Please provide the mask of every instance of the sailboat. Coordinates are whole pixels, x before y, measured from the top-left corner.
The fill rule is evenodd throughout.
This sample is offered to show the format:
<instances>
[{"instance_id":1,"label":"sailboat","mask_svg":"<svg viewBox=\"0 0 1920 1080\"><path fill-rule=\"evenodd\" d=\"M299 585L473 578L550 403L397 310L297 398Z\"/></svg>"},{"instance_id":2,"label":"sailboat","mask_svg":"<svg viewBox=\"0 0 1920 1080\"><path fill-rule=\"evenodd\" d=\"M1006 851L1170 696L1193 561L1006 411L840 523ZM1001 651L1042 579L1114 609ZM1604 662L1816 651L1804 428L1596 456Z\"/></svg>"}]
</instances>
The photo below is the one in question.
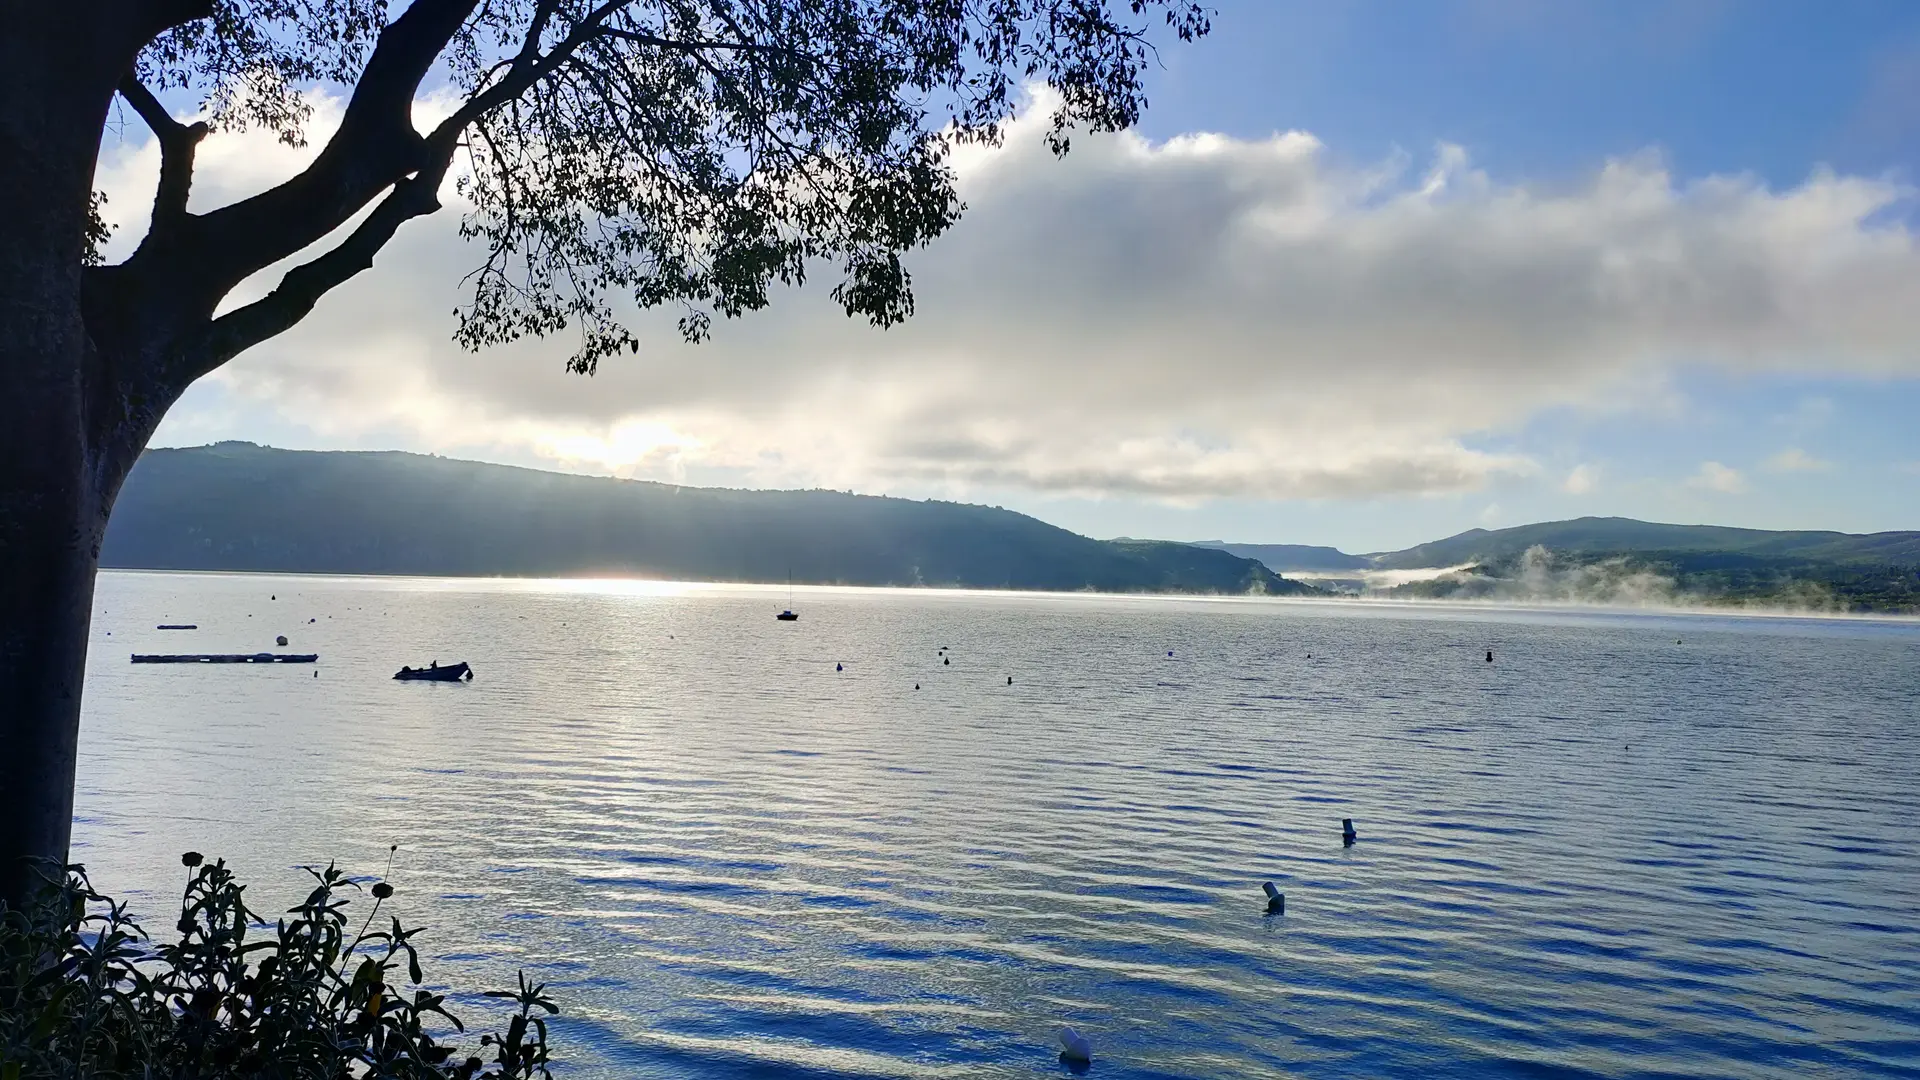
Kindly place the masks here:
<instances>
[{"instance_id":1,"label":"sailboat","mask_svg":"<svg viewBox=\"0 0 1920 1080\"><path fill-rule=\"evenodd\" d=\"M776 620L789 622L798 621L799 615L791 609L792 598L791 568L789 564L788 582L789 590L789 606L776 616Z\"/></svg>"}]
</instances>

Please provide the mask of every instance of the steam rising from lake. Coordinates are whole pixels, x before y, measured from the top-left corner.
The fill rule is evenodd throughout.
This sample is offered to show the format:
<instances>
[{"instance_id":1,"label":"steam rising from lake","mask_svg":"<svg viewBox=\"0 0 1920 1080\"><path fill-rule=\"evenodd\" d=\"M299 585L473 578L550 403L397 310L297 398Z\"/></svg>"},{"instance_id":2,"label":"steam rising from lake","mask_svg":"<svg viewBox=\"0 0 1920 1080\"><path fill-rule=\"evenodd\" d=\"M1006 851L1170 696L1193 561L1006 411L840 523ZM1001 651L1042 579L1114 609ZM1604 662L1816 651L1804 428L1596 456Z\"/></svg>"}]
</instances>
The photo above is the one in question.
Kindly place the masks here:
<instances>
[{"instance_id":1,"label":"steam rising from lake","mask_svg":"<svg viewBox=\"0 0 1920 1080\"><path fill-rule=\"evenodd\" d=\"M1674 576L1625 555L1582 563L1535 544L1510 566L1493 563L1404 570L1368 570L1340 573L1290 573L1285 576L1374 599L1473 601L1508 604L1548 604L1688 610L1734 608L1798 613L1838 613L1846 610L1826 586L1814 581L1791 582L1774 590L1776 595L1764 602L1730 599L1716 592L1685 586Z\"/></svg>"}]
</instances>

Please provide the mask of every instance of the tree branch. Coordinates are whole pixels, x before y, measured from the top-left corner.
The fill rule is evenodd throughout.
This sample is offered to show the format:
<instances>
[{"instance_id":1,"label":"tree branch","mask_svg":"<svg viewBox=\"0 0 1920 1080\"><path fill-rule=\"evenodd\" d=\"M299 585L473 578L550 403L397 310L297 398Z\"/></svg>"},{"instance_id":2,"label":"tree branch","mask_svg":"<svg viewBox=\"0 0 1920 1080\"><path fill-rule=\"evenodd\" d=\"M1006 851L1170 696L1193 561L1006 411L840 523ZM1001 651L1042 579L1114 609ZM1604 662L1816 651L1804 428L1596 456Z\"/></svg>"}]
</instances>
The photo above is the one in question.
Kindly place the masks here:
<instances>
[{"instance_id":1,"label":"tree branch","mask_svg":"<svg viewBox=\"0 0 1920 1080\"><path fill-rule=\"evenodd\" d=\"M139 9L144 34L149 38L189 22L210 17L214 10L213 0L142 0Z\"/></svg>"},{"instance_id":2,"label":"tree branch","mask_svg":"<svg viewBox=\"0 0 1920 1080\"><path fill-rule=\"evenodd\" d=\"M794 56L813 60L812 55L788 46L754 42L728 41L685 40L664 38L642 32L602 26L594 36L615 38L635 43L668 50L692 53L707 51L732 51Z\"/></svg>"},{"instance_id":3,"label":"tree branch","mask_svg":"<svg viewBox=\"0 0 1920 1080\"><path fill-rule=\"evenodd\" d=\"M441 207L436 194L452 160L452 144L426 168L399 183L339 245L315 259L291 269L268 295L213 320L174 360L182 385L213 370L251 346L286 331L303 319L326 293L372 266L375 256L406 221L433 213Z\"/></svg>"},{"instance_id":4,"label":"tree branch","mask_svg":"<svg viewBox=\"0 0 1920 1080\"><path fill-rule=\"evenodd\" d=\"M182 218L181 236L166 252L144 248L115 271L113 284L142 293L164 288L178 311L207 311L247 275L314 244L348 221L386 190L388 194L335 249L288 272L269 295L185 332L164 352L154 384L175 392L252 345L285 331L311 310L322 295L362 271L405 221L438 210L437 188L447 172L463 131L473 120L514 99L566 61L603 21L633 0L602 0L545 55L538 53L539 33L563 6L556 0L541 0L529 24L529 36L503 78L474 94L455 115L424 136L412 126L411 106L422 79L473 10L477 0L416 0L383 31L336 133L304 172L273 189L211 213ZM157 109L159 124L177 123Z\"/></svg>"},{"instance_id":5,"label":"tree branch","mask_svg":"<svg viewBox=\"0 0 1920 1080\"><path fill-rule=\"evenodd\" d=\"M160 146L162 159L148 237L165 236L175 230L185 216L197 145L209 133L208 125L202 122L183 124L173 118L151 92L132 75L122 77L118 90L152 130Z\"/></svg>"},{"instance_id":6,"label":"tree branch","mask_svg":"<svg viewBox=\"0 0 1920 1080\"><path fill-rule=\"evenodd\" d=\"M578 48L596 36L607 18L628 4L631 0L606 0L578 22L568 36L543 55L538 55L532 47L534 43L531 37L502 79L476 92L454 114L437 126L427 140L431 144L450 143L471 123L507 102L516 98L571 57Z\"/></svg>"},{"instance_id":7,"label":"tree branch","mask_svg":"<svg viewBox=\"0 0 1920 1080\"><path fill-rule=\"evenodd\" d=\"M198 218L194 269L207 287L222 295L248 275L313 244L347 221L382 191L423 168L435 154L411 123L412 104L423 78L473 10L476 0L417 0L384 29L351 98L338 130L312 163L299 174L273 189Z\"/></svg>"}]
</instances>

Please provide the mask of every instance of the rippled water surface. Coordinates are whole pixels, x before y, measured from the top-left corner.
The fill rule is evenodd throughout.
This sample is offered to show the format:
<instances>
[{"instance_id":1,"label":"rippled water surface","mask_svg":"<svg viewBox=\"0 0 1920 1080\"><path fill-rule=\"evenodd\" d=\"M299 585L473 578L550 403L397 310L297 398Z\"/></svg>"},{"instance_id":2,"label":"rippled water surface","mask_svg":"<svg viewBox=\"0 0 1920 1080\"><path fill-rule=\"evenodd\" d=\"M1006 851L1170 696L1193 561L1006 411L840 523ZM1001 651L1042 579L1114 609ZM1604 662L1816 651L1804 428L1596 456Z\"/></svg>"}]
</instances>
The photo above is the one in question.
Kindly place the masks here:
<instances>
[{"instance_id":1,"label":"rippled water surface","mask_svg":"<svg viewBox=\"0 0 1920 1080\"><path fill-rule=\"evenodd\" d=\"M776 623L786 589L113 573L100 580L85 713L75 852L102 885L152 910L178 887L180 850L226 855L269 908L302 892L296 864L332 859L378 874L393 842L402 917L425 925L431 977L479 989L524 966L552 983L566 1010L557 1037L571 1077L1006 1077L1063 1072L1053 1038L1069 1022L1094 1040L1096 1077L1682 1077L1920 1076L1920 635L1912 624L896 591L798 590L798 624ZM322 658L315 668L130 666L132 651L257 651L279 634ZM471 685L393 683L395 668L469 660ZM1285 916L1264 916L1263 880L1286 891ZM1360 842L1342 847L1340 818L1355 818Z\"/></svg>"}]
</instances>

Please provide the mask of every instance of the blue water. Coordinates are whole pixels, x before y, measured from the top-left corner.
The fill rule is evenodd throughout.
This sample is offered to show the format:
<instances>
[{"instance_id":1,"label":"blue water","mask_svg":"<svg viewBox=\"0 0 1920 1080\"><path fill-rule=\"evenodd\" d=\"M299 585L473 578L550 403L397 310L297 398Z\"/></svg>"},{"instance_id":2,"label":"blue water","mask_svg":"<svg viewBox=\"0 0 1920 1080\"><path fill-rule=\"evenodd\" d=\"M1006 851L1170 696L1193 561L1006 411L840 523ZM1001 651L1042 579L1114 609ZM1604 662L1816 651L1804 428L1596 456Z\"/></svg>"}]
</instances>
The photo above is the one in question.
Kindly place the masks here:
<instances>
[{"instance_id":1,"label":"blue water","mask_svg":"<svg viewBox=\"0 0 1920 1080\"><path fill-rule=\"evenodd\" d=\"M85 711L75 852L105 888L164 911L186 848L227 856L268 911L303 891L296 864L331 860L379 874L393 843L401 917L423 925L430 980L475 990L509 983L519 966L550 982L565 1010L555 1034L569 1077L1007 1077L1063 1073L1054 1038L1069 1023L1093 1039L1095 1077L1920 1077L1920 627L1907 623L909 591L797 590L798 624L776 623L787 589L111 573L100 581ZM316 668L132 666L129 651L257 651L279 634L322 657ZM393 669L432 660L474 664L469 685L396 684ZM1285 916L1264 915L1264 880L1287 893ZM1340 818L1355 819L1359 843L1342 847Z\"/></svg>"}]
</instances>

